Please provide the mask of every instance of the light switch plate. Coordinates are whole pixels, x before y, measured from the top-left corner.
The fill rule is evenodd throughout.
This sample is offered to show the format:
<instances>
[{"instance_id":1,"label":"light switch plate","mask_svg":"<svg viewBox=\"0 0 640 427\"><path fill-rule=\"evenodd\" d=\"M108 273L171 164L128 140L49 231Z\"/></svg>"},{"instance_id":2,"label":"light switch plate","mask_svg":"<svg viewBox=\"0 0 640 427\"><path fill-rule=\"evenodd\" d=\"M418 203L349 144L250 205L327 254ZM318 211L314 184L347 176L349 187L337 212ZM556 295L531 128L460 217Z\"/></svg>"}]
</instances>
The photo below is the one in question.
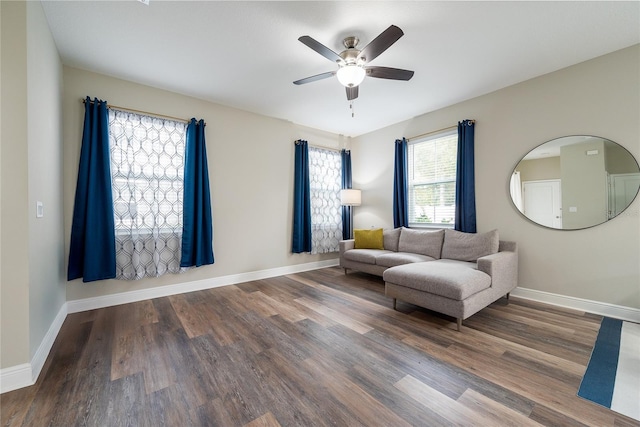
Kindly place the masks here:
<instances>
[{"instance_id":1,"label":"light switch plate","mask_svg":"<svg viewBox=\"0 0 640 427\"><path fill-rule=\"evenodd\" d=\"M39 201L37 201L36 204L36 217L38 218L42 218L44 215L43 202Z\"/></svg>"}]
</instances>

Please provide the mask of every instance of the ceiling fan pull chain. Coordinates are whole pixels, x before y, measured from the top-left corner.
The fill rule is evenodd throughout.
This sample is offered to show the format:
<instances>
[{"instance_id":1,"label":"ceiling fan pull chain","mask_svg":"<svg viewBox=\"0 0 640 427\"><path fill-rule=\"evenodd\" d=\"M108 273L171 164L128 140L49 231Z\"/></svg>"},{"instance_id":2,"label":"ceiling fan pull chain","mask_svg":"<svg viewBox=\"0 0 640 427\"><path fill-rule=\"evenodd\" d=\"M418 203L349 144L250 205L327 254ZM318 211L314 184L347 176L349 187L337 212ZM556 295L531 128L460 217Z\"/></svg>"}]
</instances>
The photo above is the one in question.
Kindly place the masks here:
<instances>
[{"instance_id":1,"label":"ceiling fan pull chain","mask_svg":"<svg viewBox=\"0 0 640 427\"><path fill-rule=\"evenodd\" d=\"M353 102L353 100L350 101L350 106L352 118L355 117L355 112Z\"/></svg>"}]
</instances>

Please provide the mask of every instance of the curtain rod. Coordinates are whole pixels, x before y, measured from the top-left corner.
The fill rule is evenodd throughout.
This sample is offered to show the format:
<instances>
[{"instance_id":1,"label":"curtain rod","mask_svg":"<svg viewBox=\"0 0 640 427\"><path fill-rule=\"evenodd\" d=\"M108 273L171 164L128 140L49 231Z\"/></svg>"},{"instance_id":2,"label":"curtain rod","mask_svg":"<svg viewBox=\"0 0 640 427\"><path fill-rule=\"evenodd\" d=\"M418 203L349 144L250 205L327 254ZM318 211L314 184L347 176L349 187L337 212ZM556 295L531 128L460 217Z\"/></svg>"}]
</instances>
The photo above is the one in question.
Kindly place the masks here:
<instances>
[{"instance_id":1,"label":"curtain rod","mask_svg":"<svg viewBox=\"0 0 640 427\"><path fill-rule=\"evenodd\" d=\"M307 142L308 147L330 151L341 152L342 150L341 148L337 148L322 146L320 145L310 144ZM293 144L298 145L298 141L301 141L299 140L295 140ZM348 150L345 148L346 151L351 151L349 150Z\"/></svg>"},{"instance_id":2,"label":"curtain rod","mask_svg":"<svg viewBox=\"0 0 640 427\"><path fill-rule=\"evenodd\" d=\"M408 142L414 139L432 135L435 134L449 130L456 129L458 125L453 125L455 126L451 126L437 130L421 134L408 138L407 139ZM475 123L475 120L468 120L468 122Z\"/></svg>"},{"instance_id":3,"label":"curtain rod","mask_svg":"<svg viewBox=\"0 0 640 427\"><path fill-rule=\"evenodd\" d=\"M152 116L154 116L181 122L188 123L191 121L186 119L165 115L129 108L117 106L115 105L107 104L107 107L130 112L142 114ZM80 100L86 104L86 98ZM95 101L89 101L92 103Z\"/></svg>"}]
</instances>

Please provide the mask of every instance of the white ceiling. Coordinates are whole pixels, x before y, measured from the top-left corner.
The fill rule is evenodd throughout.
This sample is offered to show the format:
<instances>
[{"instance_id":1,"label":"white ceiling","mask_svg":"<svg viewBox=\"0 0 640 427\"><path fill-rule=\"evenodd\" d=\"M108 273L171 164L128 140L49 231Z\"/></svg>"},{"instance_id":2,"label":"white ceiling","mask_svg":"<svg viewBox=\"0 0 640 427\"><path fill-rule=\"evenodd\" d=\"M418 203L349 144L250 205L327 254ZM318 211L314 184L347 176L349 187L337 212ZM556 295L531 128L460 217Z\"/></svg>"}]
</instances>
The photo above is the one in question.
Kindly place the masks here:
<instances>
[{"instance_id":1,"label":"white ceiling","mask_svg":"<svg viewBox=\"0 0 640 427\"><path fill-rule=\"evenodd\" d=\"M203 1L151 1L149 7L135 0L122 1L42 1L45 13L64 64L137 82L347 136L355 136L617 50L640 43L640 2L595 1L543 2L330 1ZM359 36L363 47L391 24L399 26L406 34L370 64L415 70L414 78L408 82L366 78L360 87L360 96L355 102L355 118L351 116L344 89L334 77L300 86L292 85L294 80L336 69L336 65L296 40L302 35L308 35L337 52L342 50L342 38L351 35Z\"/></svg>"}]
</instances>

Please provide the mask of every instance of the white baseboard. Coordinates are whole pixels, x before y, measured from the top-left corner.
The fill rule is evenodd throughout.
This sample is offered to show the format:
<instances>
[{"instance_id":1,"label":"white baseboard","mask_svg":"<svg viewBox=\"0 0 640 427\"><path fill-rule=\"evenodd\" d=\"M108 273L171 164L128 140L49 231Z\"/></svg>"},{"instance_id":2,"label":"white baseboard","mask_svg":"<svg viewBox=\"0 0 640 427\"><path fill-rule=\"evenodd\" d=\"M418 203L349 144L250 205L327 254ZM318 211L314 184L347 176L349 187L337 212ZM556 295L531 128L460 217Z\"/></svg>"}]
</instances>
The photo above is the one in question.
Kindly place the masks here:
<instances>
[{"instance_id":1,"label":"white baseboard","mask_svg":"<svg viewBox=\"0 0 640 427\"><path fill-rule=\"evenodd\" d=\"M8 392L35 384L32 378L32 369L30 363L23 364L14 366L0 370L0 393Z\"/></svg>"},{"instance_id":2,"label":"white baseboard","mask_svg":"<svg viewBox=\"0 0 640 427\"><path fill-rule=\"evenodd\" d=\"M58 334L67 316L67 304L65 301L47 332L31 361L32 373L32 378L34 383L38 378Z\"/></svg>"},{"instance_id":3,"label":"white baseboard","mask_svg":"<svg viewBox=\"0 0 640 427\"><path fill-rule=\"evenodd\" d=\"M39 376L62 325L67 315L67 303L64 303L49 328L32 359L30 363L23 364L7 368L0 370L0 393L3 393L34 385Z\"/></svg>"},{"instance_id":4,"label":"white baseboard","mask_svg":"<svg viewBox=\"0 0 640 427\"><path fill-rule=\"evenodd\" d=\"M511 295L521 298L586 312L637 323L640 323L640 309L622 306L590 300L567 296L531 289L518 287L511 292Z\"/></svg>"},{"instance_id":5,"label":"white baseboard","mask_svg":"<svg viewBox=\"0 0 640 427\"><path fill-rule=\"evenodd\" d=\"M328 267L337 266L339 262L338 258L329 260L321 261L262 270L236 274L189 282L115 294L77 300L67 301L67 308L69 313L74 313L156 298L236 284L307 271Z\"/></svg>"}]
</instances>

